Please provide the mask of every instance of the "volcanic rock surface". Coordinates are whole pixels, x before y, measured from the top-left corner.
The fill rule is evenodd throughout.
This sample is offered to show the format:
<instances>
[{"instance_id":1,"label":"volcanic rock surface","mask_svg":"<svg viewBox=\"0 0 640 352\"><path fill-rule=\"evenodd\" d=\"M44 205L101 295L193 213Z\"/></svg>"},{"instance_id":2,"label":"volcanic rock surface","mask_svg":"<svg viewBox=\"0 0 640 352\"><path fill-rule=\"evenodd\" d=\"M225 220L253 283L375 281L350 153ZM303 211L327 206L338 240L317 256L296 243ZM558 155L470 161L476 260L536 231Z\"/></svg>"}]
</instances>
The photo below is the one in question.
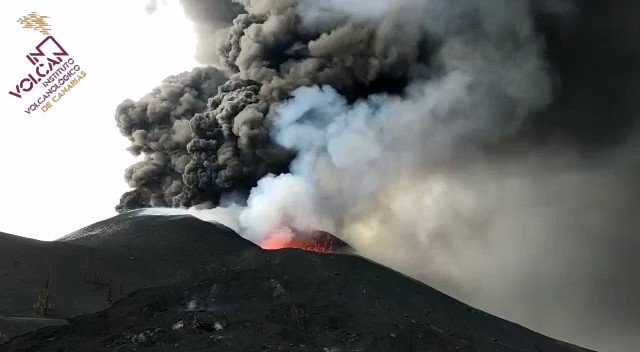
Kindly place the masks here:
<instances>
[{"instance_id":1,"label":"volcanic rock surface","mask_svg":"<svg viewBox=\"0 0 640 352\"><path fill-rule=\"evenodd\" d=\"M227 228L201 221L189 216L145 216L133 211L88 227L55 242L39 242L6 235L0 237L0 250L4 251L0 265L2 280L0 310L6 318L0 321L6 343L0 346L0 351L330 351L527 351L536 352L587 351L581 348L546 337L468 306L423 284L355 255L316 252L297 249L264 250L243 239ZM33 317L34 292L46 282L47 275L50 279L54 308L50 316L36 318L30 328L24 328L25 316ZM99 260L106 286L96 285L82 263L87 260ZM40 330L14 337L27 331L48 325ZM17 253L13 260L7 253Z\"/></svg>"},{"instance_id":2,"label":"volcanic rock surface","mask_svg":"<svg viewBox=\"0 0 640 352\"><path fill-rule=\"evenodd\" d=\"M11 235L0 233L0 342L28 329L60 323L58 319L66 318L107 309L113 302L136 290L178 282L192 276L197 267L228 255L236 255L244 250L259 250L257 246L236 235L233 231L223 226L202 221L190 216L143 216L138 210L122 214L79 230L57 241L43 242ZM39 293L46 285L48 277L50 282L51 302L55 307L45 317L34 309Z\"/></svg>"}]
</instances>

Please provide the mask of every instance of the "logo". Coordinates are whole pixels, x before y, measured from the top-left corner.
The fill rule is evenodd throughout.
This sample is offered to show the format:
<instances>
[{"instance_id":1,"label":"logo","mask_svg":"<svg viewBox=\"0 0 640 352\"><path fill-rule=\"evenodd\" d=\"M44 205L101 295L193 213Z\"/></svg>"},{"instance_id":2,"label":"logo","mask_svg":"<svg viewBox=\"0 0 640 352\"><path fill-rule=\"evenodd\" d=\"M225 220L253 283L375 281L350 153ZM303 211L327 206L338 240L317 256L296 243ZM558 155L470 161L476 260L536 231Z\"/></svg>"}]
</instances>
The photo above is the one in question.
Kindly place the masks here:
<instances>
[{"instance_id":1,"label":"logo","mask_svg":"<svg viewBox=\"0 0 640 352\"><path fill-rule=\"evenodd\" d=\"M46 18L50 18L47 16L42 16L34 12L29 14L18 19L18 23L23 24L23 28L32 29L37 31L45 35L50 35L50 25L46 22Z\"/></svg>"},{"instance_id":2,"label":"logo","mask_svg":"<svg viewBox=\"0 0 640 352\"><path fill-rule=\"evenodd\" d=\"M51 34L51 28L46 19L50 17L46 17L33 12L18 19L18 23L22 24L24 28L37 31L46 37L35 46L33 51L26 54L26 58L31 66L27 72L8 93L21 101L32 102L24 112L30 114L39 109L43 112L47 112L86 77L86 73L81 68L63 47Z\"/></svg>"}]
</instances>

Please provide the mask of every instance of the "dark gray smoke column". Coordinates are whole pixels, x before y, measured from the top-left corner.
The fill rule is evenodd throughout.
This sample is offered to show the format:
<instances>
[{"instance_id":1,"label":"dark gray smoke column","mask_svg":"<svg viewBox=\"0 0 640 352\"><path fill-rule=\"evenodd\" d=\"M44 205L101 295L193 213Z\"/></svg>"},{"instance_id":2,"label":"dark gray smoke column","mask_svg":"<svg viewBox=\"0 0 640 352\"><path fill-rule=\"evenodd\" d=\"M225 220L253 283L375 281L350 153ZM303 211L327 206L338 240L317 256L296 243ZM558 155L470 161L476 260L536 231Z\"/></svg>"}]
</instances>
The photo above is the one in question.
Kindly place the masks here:
<instances>
[{"instance_id":1,"label":"dark gray smoke column","mask_svg":"<svg viewBox=\"0 0 640 352\"><path fill-rule=\"evenodd\" d=\"M191 121L191 128L194 138L186 148L192 157L191 161L184 170L183 177L185 188L180 196L175 199L174 206L191 206L206 202L218 204L223 194L235 191L248 191L261 177L270 172L284 172L290 159L288 153L281 148L273 146L268 135L269 127L265 118L269 105L260 99L258 95L261 86L255 82L233 79L219 87L220 93L210 99L208 108L206 112L196 114Z\"/></svg>"},{"instance_id":2,"label":"dark gray smoke column","mask_svg":"<svg viewBox=\"0 0 640 352\"><path fill-rule=\"evenodd\" d=\"M225 39L227 30L234 18L244 10L241 5L235 2L228 0L210 0L206 1L198 0L180 0L185 12L186 16L193 21L198 35L198 42L196 50L196 59L202 63L215 65L219 63L219 58L217 52L217 48Z\"/></svg>"},{"instance_id":3,"label":"dark gray smoke column","mask_svg":"<svg viewBox=\"0 0 640 352\"><path fill-rule=\"evenodd\" d=\"M219 85L223 84L227 79L222 71L212 67L196 68L191 71L167 78L160 87L156 88L138 102L127 100L121 103L116 110L116 120L121 133L131 141L130 151L135 155L143 155L143 160L126 169L125 179L134 190L123 195L116 209L119 211L144 207L172 205L173 197L181 193L183 188L182 175L191 159L186 147L191 140L190 121L194 114L205 109L208 98L216 93Z\"/></svg>"},{"instance_id":4,"label":"dark gray smoke column","mask_svg":"<svg viewBox=\"0 0 640 352\"><path fill-rule=\"evenodd\" d=\"M533 122L539 136L571 138L585 146L598 147L620 143L636 130L640 108L640 100L636 98L640 87L640 28L637 24L640 17L640 3L633 1L616 0L612 1L582 0L576 2L578 11L575 18L570 21L554 21L553 17L540 19L552 68L558 73L557 92L557 99L547 112Z\"/></svg>"}]
</instances>

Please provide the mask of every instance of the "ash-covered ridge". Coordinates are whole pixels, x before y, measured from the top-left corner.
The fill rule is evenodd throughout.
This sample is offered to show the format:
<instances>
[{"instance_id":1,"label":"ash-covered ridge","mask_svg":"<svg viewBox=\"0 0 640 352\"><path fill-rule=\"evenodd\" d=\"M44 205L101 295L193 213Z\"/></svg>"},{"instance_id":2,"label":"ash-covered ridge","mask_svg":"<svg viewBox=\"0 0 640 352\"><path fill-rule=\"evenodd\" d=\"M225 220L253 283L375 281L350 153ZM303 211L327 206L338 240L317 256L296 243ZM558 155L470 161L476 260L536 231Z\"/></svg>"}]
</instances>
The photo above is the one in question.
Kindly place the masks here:
<instances>
[{"instance_id":1,"label":"ash-covered ridge","mask_svg":"<svg viewBox=\"0 0 640 352\"><path fill-rule=\"evenodd\" d=\"M54 306L49 314L30 321L11 316L0 319L0 326L17 333L0 340L0 351L57 351L61 349L102 351L169 350L207 351L213 349L229 351L265 350L322 351L328 348L347 351L372 350L399 351L527 351L578 352L587 350L549 338L472 308L414 280L358 256L320 253L293 249L269 251L246 245L243 250L215 225L207 226L195 218L134 215L130 213L98 223L78 232L88 234L57 242L39 242L0 235L0 252L9 243L15 253L21 253L23 284L8 287L40 287L47 274L43 266L49 266L50 292ZM29 302L24 292L2 289L0 295L0 310L9 314ZM86 256L101 262L89 266L90 276L82 270ZM5 271L10 264L0 262L0 271ZM103 286L95 286L98 280L104 280ZM200 236L208 228L207 238ZM20 276L11 274L10 281ZM94 270L103 272L94 277ZM45 326L34 332L26 332Z\"/></svg>"}]
</instances>

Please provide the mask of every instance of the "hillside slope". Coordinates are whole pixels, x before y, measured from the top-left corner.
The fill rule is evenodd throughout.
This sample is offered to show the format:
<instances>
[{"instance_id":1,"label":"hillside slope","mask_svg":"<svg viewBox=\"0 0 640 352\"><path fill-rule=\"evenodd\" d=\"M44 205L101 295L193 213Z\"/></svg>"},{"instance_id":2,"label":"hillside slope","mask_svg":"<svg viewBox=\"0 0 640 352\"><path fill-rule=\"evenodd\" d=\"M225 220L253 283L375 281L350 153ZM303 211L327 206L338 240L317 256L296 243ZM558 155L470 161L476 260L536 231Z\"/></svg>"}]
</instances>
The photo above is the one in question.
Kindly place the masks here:
<instances>
[{"instance_id":1,"label":"hillside slope","mask_svg":"<svg viewBox=\"0 0 640 352\"><path fill-rule=\"evenodd\" d=\"M205 222L192 217L145 216L132 212L103 221L76 232L59 241L45 242L0 233L0 318L6 319L0 327L0 341L14 335L14 331L23 332L26 327L38 327L47 325L46 319L66 318L106 309L115 301L136 290L178 282L191 276L196 268L226 255L236 255L244 250L257 250L256 246L238 236L226 227ZM45 315L34 308L40 290L44 290L48 280L53 309ZM39 318L36 324L23 318ZM11 324L20 326L14 329Z\"/></svg>"},{"instance_id":2,"label":"hillside slope","mask_svg":"<svg viewBox=\"0 0 640 352\"><path fill-rule=\"evenodd\" d=\"M182 273L185 266L191 268L191 278L140 290L126 296L106 310L69 318L69 325L50 327L17 337L0 347L0 351L198 351L213 350L236 351L511 351L542 352L587 351L581 348L546 337L468 306L421 283L357 256L290 250L265 251L255 247L232 233L211 233L206 240L192 234L212 228L186 217L164 219L152 217L121 218L117 217L63 239L65 244L136 257L127 276L154 271L147 267L162 263L167 273Z\"/></svg>"}]
</instances>

